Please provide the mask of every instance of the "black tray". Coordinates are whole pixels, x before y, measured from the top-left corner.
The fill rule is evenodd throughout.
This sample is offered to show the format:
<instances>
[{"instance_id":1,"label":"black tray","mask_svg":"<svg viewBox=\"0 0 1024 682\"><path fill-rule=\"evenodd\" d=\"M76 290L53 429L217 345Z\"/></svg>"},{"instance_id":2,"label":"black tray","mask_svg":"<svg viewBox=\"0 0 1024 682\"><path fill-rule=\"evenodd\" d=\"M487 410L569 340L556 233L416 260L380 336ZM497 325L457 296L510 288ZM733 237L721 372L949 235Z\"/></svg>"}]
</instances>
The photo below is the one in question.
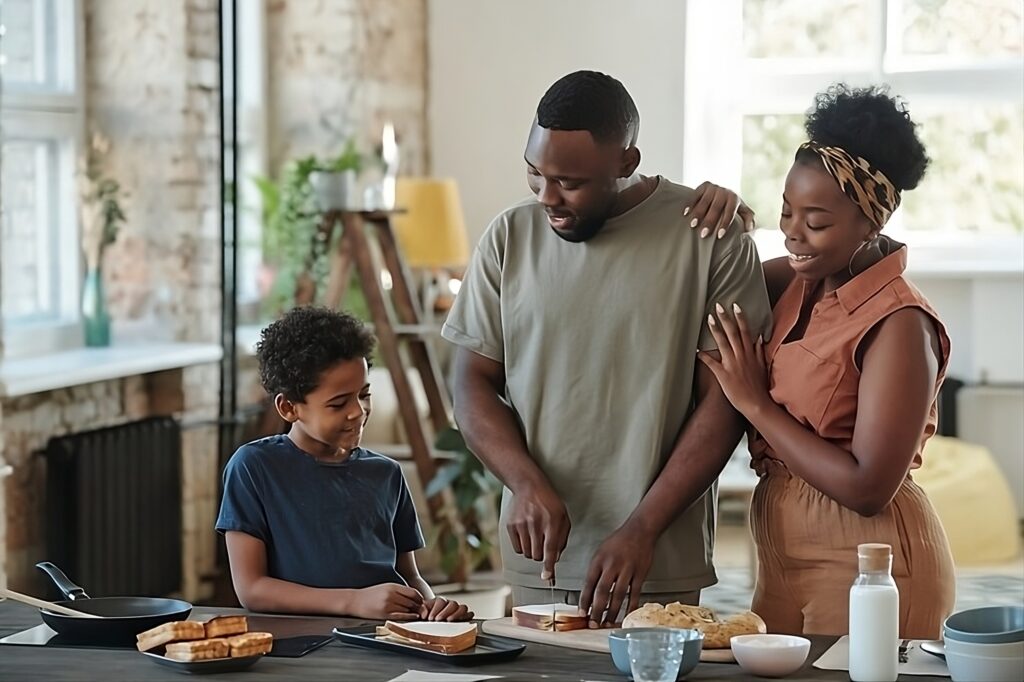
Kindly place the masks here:
<instances>
[{"instance_id":1,"label":"black tray","mask_svg":"<svg viewBox=\"0 0 1024 682\"><path fill-rule=\"evenodd\" d=\"M333 636L343 643L351 645L393 652L463 666L470 666L509 661L519 656L526 649L526 645L519 641L506 638L480 634L477 635L476 644L473 648L453 654L446 654L414 646L377 638L375 625L350 628L333 628Z\"/></svg>"},{"instance_id":2,"label":"black tray","mask_svg":"<svg viewBox=\"0 0 1024 682\"><path fill-rule=\"evenodd\" d=\"M183 661L167 658L161 655L149 652L141 652L146 656L158 664L189 674L208 674L239 671L249 668L262 658L263 654L245 657L212 659L193 661Z\"/></svg>"}]
</instances>

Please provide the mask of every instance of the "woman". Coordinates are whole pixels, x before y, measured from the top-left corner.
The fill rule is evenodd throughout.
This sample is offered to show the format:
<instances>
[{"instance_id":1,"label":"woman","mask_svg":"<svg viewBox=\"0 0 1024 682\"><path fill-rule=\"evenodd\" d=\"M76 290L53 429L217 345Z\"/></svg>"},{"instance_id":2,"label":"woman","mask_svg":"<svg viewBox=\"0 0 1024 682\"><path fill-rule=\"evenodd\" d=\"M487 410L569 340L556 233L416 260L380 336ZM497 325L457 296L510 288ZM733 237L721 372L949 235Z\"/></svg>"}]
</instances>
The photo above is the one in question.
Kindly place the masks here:
<instances>
[{"instance_id":1,"label":"woman","mask_svg":"<svg viewBox=\"0 0 1024 682\"><path fill-rule=\"evenodd\" d=\"M811 141L800 146L786 180L781 222L789 257L764 264L776 324L770 341L749 338L742 311L722 300L709 321L722 358L701 354L732 403L750 421L752 465L760 477L752 500L751 523L760 563L752 609L763 617L772 632L839 635L848 632L848 591L857 573L857 544L880 541L893 547L893 575L900 592L900 638L936 639L954 603L954 566L944 531L928 499L909 474L920 465L923 445L936 430L936 399L949 359L950 343L942 322L921 293L904 278L906 247L879 234L906 191L917 186L929 161L904 106L879 88L853 89L838 84L818 96L805 125Z\"/></svg>"}]
</instances>

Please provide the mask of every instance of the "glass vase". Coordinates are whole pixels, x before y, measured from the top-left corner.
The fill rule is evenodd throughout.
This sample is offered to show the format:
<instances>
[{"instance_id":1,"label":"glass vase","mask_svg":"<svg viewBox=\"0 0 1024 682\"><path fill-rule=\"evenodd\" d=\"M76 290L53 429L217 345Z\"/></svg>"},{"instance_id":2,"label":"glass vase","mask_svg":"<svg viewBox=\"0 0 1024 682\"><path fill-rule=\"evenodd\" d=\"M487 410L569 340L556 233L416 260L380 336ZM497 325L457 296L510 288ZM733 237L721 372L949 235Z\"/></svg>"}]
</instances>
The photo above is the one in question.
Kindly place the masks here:
<instances>
[{"instance_id":1,"label":"glass vase","mask_svg":"<svg viewBox=\"0 0 1024 682\"><path fill-rule=\"evenodd\" d=\"M110 345L110 319L106 305L106 300L103 283L102 272L99 268L92 268L87 271L83 285L82 296L82 311L84 326L85 344L89 347L105 347Z\"/></svg>"}]
</instances>

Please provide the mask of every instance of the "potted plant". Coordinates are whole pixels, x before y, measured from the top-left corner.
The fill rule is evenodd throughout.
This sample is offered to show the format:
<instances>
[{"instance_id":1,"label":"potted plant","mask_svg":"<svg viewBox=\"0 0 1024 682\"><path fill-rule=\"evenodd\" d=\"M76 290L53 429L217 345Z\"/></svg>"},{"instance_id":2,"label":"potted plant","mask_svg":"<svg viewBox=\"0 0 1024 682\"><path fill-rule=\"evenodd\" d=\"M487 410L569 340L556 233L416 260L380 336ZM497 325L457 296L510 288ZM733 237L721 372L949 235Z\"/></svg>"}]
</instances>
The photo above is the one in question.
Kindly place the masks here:
<instances>
[{"instance_id":1,"label":"potted plant","mask_svg":"<svg viewBox=\"0 0 1024 682\"><path fill-rule=\"evenodd\" d=\"M103 258L106 248L116 240L120 226L126 219L120 204L126 195L117 181L105 173L103 166L105 158L110 150L110 141L98 132L93 134L88 149L80 160L77 180L82 234L82 246L86 269L82 292L82 309L86 346L108 346L110 342L110 318L107 311L102 273Z\"/></svg>"},{"instance_id":2,"label":"potted plant","mask_svg":"<svg viewBox=\"0 0 1024 682\"><path fill-rule=\"evenodd\" d=\"M273 319L297 303L312 301L312 292L325 290L330 268L329 255L336 244L337 230L330 240L320 233L320 205L311 178L323 168L345 168L354 171L361 166L361 158L350 142L342 154L334 160L326 162L310 155L287 163L278 181L265 177L253 178L262 198L262 248L266 265L271 273L270 290L263 302L263 316ZM369 320L369 312L357 278L352 278L342 307L361 319Z\"/></svg>"},{"instance_id":3,"label":"potted plant","mask_svg":"<svg viewBox=\"0 0 1024 682\"><path fill-rule=\"evenodd\" d=\"M453 427L440 432L434 446L452 457L426 486L425 493L428 498L448 487L452 490L451 507L447 508L434 528L430 543L439 549L441 565L449 584L436 586L435 590L469 605L481 617L503 616L508 595L510 591L506 584L473 580L473 573L485 565L493 571L500 570L500 555L498 551L499 513L502 484L469 450L461 433Z\"/></svg>"},{"instance_id":4,"label":"potted plant","mask_svg":"<svg viewBox=\"0 0 1024 682\"><path fill-rule=\"evenodd\" d=\"M359 203L356 196L357 177L362 167L362 157L356 149L353 142L349 140L344 150L338 157L316 166L309 175L309 180L320 211L339 210L356 207Z\"/></svg>"}]
</instances>

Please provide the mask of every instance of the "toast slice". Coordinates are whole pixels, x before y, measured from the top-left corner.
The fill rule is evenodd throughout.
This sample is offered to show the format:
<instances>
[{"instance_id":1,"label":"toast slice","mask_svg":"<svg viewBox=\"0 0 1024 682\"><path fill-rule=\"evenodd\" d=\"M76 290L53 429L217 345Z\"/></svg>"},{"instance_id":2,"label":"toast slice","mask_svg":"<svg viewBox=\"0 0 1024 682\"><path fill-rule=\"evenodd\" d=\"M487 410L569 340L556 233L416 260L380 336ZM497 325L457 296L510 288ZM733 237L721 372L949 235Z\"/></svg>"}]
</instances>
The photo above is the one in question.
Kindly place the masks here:
<instances>
[{"instance_id":1,"label":"toast slice","mask_svg":"<svg viewBox=\"0 0 1024 682\"><path fill-rule=\"evenodd\" d=\"M227 639L230 650L230 656L234 658L265 654L270 652L272 648L273 636L271 633L263 632L249 632L251 633L240 634Z\"/></svg>"},{"instance_id":2,"label":"toast slice","mask_svg":"<svg viewBox=\"0 0 1024 682\"><path fill-rule=\"evenodd\" d=\"M137 647L139 651L147 651L169 643L193 640L201 640L206 636L203 624L196 621L176 621L166 623L138 634L137 639Z\"/></svg>"},{"instance_id":3,"label":"toast slice","mask_svg":"<svg viewBox=\"0 0 1024 682\"><path fill-rule=\"evenodd\" d=\"M379 626L376 631L378 638L431 650L446 654L453 654L472 648L476 643L478 628L475 623L461 622L436 622L422 621L397 623L389 621L383 626Z\"/></svg>"},{"instance_id":4,"label":"toast slice","mask_svg":"<svg viewBox=\"0 0 1024 682\"><path fill-rule=\"evenodd\" d=\"M523 627L540 630L553 631L569 631L583 629L588 626L588 619L586 615L579 615L578 607L566 604L539 604L514 607L512 611L514 624Z\"/></svg>"},{"instance_id":5,"label":"toast slice","mask_svg":"<svg viewBox=\"0 0 1024 682\"><path fill-rule=\"evenodd\" d=\"M182 661L194 661L224 658L229 656L230 648L226 639L219 638L194 641L178 642L167 644L165 650L165 657L171 659Z\"/></svg>"},{"instance_id":6,"label":"toast slice","mask_svg":"<svg viewBox=\"0 0 1024 682\"><path fill-rule=\"evenodd\" d=\"M236 615L231 616L217 616L209 620L204 623L205 633L205 638L216 638L242 634L246 633L248 629L246 616Z\"/></svg>"}]
</instances>

